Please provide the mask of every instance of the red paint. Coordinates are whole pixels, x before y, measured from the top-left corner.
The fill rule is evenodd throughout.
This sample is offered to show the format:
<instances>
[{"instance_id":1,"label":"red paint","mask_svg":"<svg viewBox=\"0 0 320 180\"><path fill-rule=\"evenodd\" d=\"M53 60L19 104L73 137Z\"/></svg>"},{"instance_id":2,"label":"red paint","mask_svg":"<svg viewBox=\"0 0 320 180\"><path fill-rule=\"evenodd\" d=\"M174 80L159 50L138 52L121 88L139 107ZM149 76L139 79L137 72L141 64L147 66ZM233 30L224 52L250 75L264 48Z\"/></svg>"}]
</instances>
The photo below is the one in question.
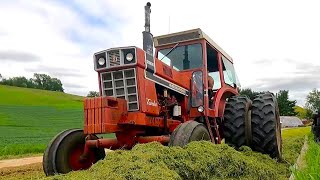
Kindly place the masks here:
<instances>
[{"instance_id":1,"label":"red paint","mask_svg":"<svg viewBox=\"0 0 320 180\"><path fill-rule=\"evenodd\" d=\"M166 144L169 140L168 135L162 133L164 126L164 117L160 114L161 110L160 106L147 104L148 101L154 102L158 102L158 98L162 98L157 95L155 83L145 78L146 61L145 53L141 48L136 48L136 64L127 65L119 67L114 67L107 69L99 70L98 75L103 72L135 68L136 76L139 105L139 111L133 112L128 112L127 100L110 97L101 97L84 99L84 134L116 133L116 139L109 139L87 140L85 150L89 153L89 147L100 147L116 149L123 147L129 149L133 147L136 143L144 143L156 141ZM221 80L221 87L216 93L214 99L214 107L210 110L208 96L204 95L204 105L205 109L203 113L198 112L197 107L188 109L188 103L189 97L183 97L180 103L182 115L180 120L176 120L168 118L167 123L169 134L173 132L180 123L191 120L196 120L203 115L210 118L205 118L212 140L217 143L221 143L221 138L224 136L219 133L218 127L222 124L218 124L217 118L223 118L223 114L227 98L238 94L237 89L225 84L223 74L221 55L219 51L217 57L219 72ZM181 71L177 71L156 58L154 62L155 66L155 74L161 78L189 90L191 84L190 79L194 71L203 71L203 79L204 89L207 90L207 51L206 46L207 42L203 39L180 43L182 45L197 43L201 43L203 50L203 66L200 68ZM153 127L156 135L149 137L147 129ZM165 45L156 49L155 56L160 49L173 47L175 45ZM102 94L101 80L99 75L99 82L100 94Z\"/></svg>"},{"instance_id":2,"label":"red paint","mask_svg":"<svg viewBox=\"0 0 320 180\"><path fill-rule=\"evenodd\" d=\"M69 164L72 170L77 171L75 170L87 169L93 165L96 161L95 158L96 158L94 152L92 151L88 151L87 155L85 159L81 160L81 156L84 152L84 146L81 144L78 145L78 146L73 149L70 153L69 160Z\"/></svg>"}]
</instances>

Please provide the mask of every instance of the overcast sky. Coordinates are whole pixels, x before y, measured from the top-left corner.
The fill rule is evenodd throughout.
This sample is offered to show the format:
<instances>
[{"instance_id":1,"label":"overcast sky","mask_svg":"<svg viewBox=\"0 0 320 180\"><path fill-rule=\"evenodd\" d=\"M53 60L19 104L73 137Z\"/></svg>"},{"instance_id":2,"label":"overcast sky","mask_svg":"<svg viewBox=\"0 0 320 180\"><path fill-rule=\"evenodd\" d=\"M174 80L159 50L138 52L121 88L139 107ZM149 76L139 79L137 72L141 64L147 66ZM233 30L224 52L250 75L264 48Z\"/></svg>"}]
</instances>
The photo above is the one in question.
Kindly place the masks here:
<instances>
[{"instance_id":1,"label":"overcast sky","mask_svg":"<svg viewBox=\"0 0 320 180\"><path fill-rule=\"evenodd\" d=\"M229 54L233 57L236 70L243 88L250 88L261 91L269 90L275 92L281 89L289 90L290 98L297 100L299 105L304 105L307 93L314 88L320 88L320 20L319 1L297 1L293 0L255 1L236 0L184 1L162 0L160 1L150 1L152 5L151 22L151 30L154 35L161 35L200 27L207 34ZM97 74L93 69L92 55L96 52L113 47L134 45L142 48L142 32L144 28L144 6L147 1L93 0L56 1L42 0L23 1L13 0L0 0L0 72L4 77L21 76L32 77L34 73L46 73L61 80L67 93L86 95L89 90L98 90Z\"/></svg>"}]
</instances>

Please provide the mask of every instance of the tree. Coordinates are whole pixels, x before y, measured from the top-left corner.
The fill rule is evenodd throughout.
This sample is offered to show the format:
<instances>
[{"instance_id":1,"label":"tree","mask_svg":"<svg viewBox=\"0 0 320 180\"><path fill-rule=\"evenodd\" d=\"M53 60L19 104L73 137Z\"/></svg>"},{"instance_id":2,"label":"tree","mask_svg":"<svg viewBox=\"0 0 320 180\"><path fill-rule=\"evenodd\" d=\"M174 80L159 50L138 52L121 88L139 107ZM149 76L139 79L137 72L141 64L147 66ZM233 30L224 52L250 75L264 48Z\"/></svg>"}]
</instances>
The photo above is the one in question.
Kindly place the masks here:
<instances>
[{"instance_id":1,"label":"tree","mask_svg":"<svg viewBox=\"0 0 320 180\"><path fill-rule=\"evenodd\" d=\"M99 92L95 91L89 91L88 95L86 96L89 97L96 97L100 96Z\"/></svg>"},{"instance_id":2,"label":"tree","mask_svg":"<svg viewBox=\"0 0 320 180\"><path fill-rule=\"evenodd\" d=\"M316 90L318 89L314 89L307 95L306 102L306 107L315 112L316 111L320 110L320 91Z\"/></svg>"},{"instance_id":3,"label":"tree","mask_svg":"<svg viewBox=\"0 0 320 180\"><path fill-rule=\"evenodd\" d=\"M306 108L303 108L299 106L295 106L294 109L297 115L300 119L304 119L311 120L313 115L313 111L305 107Z\"/></svg>"},{"instance_id":4,"label":"tree","mask_svg":"<svg viewBox=\"0 0 320 180\"><path fill-rule=\"evenodd\" d=\"M294 108L296 104L296 100L292 101L289 100L289 95L288 97L289 91L287 90L280 90L276 95L277 100L278 102L279 112L281 116L293 116L297 115Z\"/></svg>"},{"instance_id":5,"label":"tree","mask_svg":"<svg viewBox=\"0 0 320 180\"><path fill-rule=\"evenodd\" d=\"M254 91L250 88L245 88L247 89L240 89L239 92L240 95L244 95L248 96L252 101L255 97L256 96L259 94L264 93L262 92L258 92Z\"/></svg>"},{"instance_id":6,"label":"tree","mask_svg":"<svg viewBox=\"0 0 320 180\"><path fill-rule=\"evenodd\" d=\"M65 92L62 86L63 86L60 80L56 78L52 78L48 75L44 74L40 74L36 73L35 72L34 77L32 80L34 83L35 88L40 89L55 91Z\"/></svg>"},{"instance_id":7,"label":"tree","mask_svg":"<svg viewBox=\"0 0 320 180\"><path fill-rule=\"evenodd\" d=\"M306 108L306 114L305 119L310 120L312 120L313 116L313 111L310 109Z\"/></svg>"},{"instance_id":8,"label":"tree","mask_svg":"<svg viewBox=\"0 0 320 180\"><path fill-rule=\"evenodd\" d=\"M52 78L48 75L44 74L39 74L35 73L33 78L28 79L22 76L18 77L8 78L9 79L3 78L1 79L0 84L12 86L40 89L54 91L64 92L63 86L60 80L56 78Z\"/></svg>"}]
</instances>

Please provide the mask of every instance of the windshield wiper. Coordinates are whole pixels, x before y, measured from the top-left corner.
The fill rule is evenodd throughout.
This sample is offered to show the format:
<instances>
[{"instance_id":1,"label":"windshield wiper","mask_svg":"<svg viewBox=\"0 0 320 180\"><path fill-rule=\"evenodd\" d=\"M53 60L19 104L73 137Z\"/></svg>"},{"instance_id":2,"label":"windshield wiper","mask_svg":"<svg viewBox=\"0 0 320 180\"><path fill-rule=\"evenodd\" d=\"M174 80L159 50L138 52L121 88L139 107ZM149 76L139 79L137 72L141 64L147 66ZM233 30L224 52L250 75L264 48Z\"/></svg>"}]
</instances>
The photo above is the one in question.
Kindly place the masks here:
<instances>
[{"instance_id":1,"label":"windshield wiper","mask_svg":"<svg viewBox=\"0 0 320 180\"><path fill-rule=\"evenodd\" d=\"M162 57L161 60L168 55L175 49L176 49L176 47L181 43L177 43L176 45L169 50L169 52Z\"/></svg>"}]
</instances>

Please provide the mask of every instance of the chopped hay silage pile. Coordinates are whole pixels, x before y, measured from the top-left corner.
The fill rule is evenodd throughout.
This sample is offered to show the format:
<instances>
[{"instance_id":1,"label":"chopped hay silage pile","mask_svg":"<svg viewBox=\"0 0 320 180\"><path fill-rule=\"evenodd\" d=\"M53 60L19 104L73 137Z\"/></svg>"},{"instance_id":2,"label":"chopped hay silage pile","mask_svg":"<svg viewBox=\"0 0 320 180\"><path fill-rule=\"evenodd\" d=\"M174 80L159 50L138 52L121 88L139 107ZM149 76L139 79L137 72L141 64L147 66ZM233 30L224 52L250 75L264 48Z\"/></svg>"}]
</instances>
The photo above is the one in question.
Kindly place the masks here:
<instances>
[{"instance_id":1,"label":"chopped hay silage pile","mask_svg":"<svg viewBox=\"0 0 320 180\"><path fill-rule=\"evenodd\" d=\"M189 144L184 148L176 147L167 147L157 143L140 144L135 146L131 151L120 150L109 153L105 159L92 166L89 170L83 171L72 172L66 175L55 176L50 178L57 179L144 179L232 179L286 179L289 175L288 165L283 163L278 163L266 155L254 152L249 147L242 147L239 152L225 144L219 145L214 145L209 142L201 141L203 142L193 142Z\"/></svg>"}]
</instances>

